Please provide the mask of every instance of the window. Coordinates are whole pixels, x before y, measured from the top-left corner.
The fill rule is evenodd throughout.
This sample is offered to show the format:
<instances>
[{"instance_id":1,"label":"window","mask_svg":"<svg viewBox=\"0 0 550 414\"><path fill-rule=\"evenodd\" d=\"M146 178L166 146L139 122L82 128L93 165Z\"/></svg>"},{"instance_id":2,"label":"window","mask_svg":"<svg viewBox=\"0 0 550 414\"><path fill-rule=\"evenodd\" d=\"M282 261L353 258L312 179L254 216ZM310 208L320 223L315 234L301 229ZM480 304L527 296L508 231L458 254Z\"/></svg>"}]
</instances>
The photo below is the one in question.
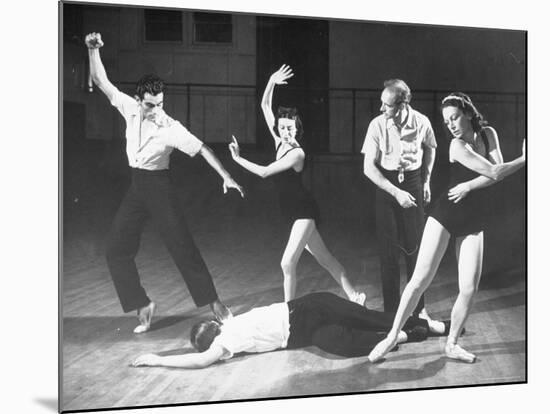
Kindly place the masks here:
<instances>
[{"instance_id":1,"label":"window","mask_svg":"<svg viewBox=\"0 0 550 414\"><path fill-rule=\"evenodd\" d=\"M63 11L63 39L69 42L73 42L81 46L83 42L84 37L83 32L83 8L79 5L69 4L65 4L61 3Z\"/></svg>"},{"instance_id":2,"label":"window","mask_svg":"<svg viewBox=\"0 0 550 414\"><path fill-rule=\"evenodd\" d=\"M197 43L207 43L232 44L232 16L229 14L200 12L193 12L193 20L194 42Z\"/></svg>"},{"instance_id":3,"label":"window","mask_svg":"<svg viewBox=\"0 0 550 414\"><path fill-rule=\"evenodd\" d=\"M144 9L145 33L145 41L177 41L181 42L183 40L182 19L182 11L150 9Z\"/></svg>"}]
</instances>

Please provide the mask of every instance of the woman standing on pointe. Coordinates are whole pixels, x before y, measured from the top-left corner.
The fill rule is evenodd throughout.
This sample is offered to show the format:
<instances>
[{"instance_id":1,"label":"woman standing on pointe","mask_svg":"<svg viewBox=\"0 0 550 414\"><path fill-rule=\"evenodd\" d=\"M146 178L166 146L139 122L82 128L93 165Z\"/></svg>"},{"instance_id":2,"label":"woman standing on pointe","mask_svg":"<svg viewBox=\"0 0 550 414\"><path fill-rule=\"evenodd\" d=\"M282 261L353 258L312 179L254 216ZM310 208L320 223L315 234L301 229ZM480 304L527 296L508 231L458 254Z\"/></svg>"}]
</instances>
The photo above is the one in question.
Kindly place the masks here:
<instances>
[{"instance_id":1,"label":"woman standing on pointe","mask_svg":"<svg viewBox=\"0 0 550 414\"><path fill-rule=\"evenodd\" d=\"M263 95L261 105L266 122L273 138L276 150L275 161L265 167L249 161L240 156L240 148L234 136L229 148L233 159L245 169L263 178L273 176L279 193L280 206L282 214L291 224L290 235L281 262L284 279L284 298L286 303L295 298L296 286L296 270L298 261L305 247L313 255L320 265L324 267L343 289L349 300L364 305L366 295L356 291L348 279L344 268L334 257L326 247L316 227L319 217L319 209L315 200L302 183L301 174L304 168L305 154L298 141L303 135L302 123L296 109L279 107L276 118L272 111L272 97L275 85L284 85L293 74L289 66L283 65L280 69L271 75Z\"/></svg>"},{"instance_id":2,"label":"woman standing on pointe","mask_svg":"<svg viewBox=\"0 0 550 414\"><path fill-rule=\"evenodd\" d=\"M447 357L471 363L475 361L476 356L460 347L457 343L459 335L462 331L473 302L473 296L478 287L481 274L484 242L483 230L488 216L486 194L481 188L491 185L520 169L525 163L525 141L522 155L510 162L503 163L496 131L487 125L482 116L467 95L462 93L452 93L442 100L442 113L445 124L452 136L449 152L451 167L449 192L439 197L425 226L415 270L402 295L392 329L384 340L379 343L369 355L369 359L374 362L380 359L393 348L397 341L397 334L416 305L421 295L431 283L438 268L451 236L456 237L456 251L458 270L459 293L452 310L450 326L446 326L445 330L448 335L445 351Z\"/></svg>"}]
</instances>

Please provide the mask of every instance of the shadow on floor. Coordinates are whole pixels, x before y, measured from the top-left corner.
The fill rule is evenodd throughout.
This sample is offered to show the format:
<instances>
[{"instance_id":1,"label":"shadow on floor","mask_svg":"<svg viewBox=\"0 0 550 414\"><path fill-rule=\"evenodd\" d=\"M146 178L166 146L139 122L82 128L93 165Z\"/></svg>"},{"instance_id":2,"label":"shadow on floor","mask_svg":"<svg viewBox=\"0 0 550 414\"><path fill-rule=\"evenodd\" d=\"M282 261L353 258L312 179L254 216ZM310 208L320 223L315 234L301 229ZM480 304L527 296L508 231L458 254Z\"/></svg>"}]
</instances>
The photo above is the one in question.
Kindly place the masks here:
<instances>
[{"instance_id":1,"label":"shadow on floor","mask_svg":"<svg viewBox=\"0 0 550 414\"><path fill-rule=\"evenodd\" d=\"M57 412L59 411L59 407L58 400L57 398L36 398L35 401L38 404L53 412Z\"/></svg>"}]
</instances>

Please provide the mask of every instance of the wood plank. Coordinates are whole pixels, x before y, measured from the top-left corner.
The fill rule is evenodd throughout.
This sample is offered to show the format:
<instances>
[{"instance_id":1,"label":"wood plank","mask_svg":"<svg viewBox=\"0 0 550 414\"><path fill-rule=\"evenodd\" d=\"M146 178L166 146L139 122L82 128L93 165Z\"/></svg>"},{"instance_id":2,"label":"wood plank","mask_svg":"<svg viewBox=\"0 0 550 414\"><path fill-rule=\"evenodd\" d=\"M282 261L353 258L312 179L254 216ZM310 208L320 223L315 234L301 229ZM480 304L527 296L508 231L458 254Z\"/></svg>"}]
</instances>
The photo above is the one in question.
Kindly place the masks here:
<instances>
[{"instance_id":1,"label":"wood plank","mask_svg":"<svg viewBox=\"0 0 550 414\"><path fill-rule=\"evenodd\" d=\"M479 356L479 362L471 365L450 361L442 355L445 338L431 338L422 343L404 344L382 364L370 365L365 358L344 359L310 348L238 357L202 370L185 370L157 368L134 368L129 365L136 356L147 352L179 353L189 351L188 332L193 323L211 315L207 307L196 309L178 272L157 234L149 226L144 235L137 261L144 286L160 307L151 331L142 335L134 335L135 315L122 312L100 250L66 247L64 259L63 298L63 409L71 410L288 396L436 387L525 381L525 269L513 269L493 280L483 281L466 327L467 333L462 341L465 347ZM279 264L286 237L286 229L280 221L235 214L228 223L223 215L193 220L192 231L214 277L219 294L236 313L283 300L282 277ZM332 252L345 265L352 280L367 293L369 308L381 309L382 304L376 248L372 235L352 221L326 221L320 230ZM456 264L452 256L447 256L426 296L429 312L437 318L448 318L457 291ZM330 275L305 253L298 266L298 294L321 290L343 294Z\"/></svg>"}]
</instances>

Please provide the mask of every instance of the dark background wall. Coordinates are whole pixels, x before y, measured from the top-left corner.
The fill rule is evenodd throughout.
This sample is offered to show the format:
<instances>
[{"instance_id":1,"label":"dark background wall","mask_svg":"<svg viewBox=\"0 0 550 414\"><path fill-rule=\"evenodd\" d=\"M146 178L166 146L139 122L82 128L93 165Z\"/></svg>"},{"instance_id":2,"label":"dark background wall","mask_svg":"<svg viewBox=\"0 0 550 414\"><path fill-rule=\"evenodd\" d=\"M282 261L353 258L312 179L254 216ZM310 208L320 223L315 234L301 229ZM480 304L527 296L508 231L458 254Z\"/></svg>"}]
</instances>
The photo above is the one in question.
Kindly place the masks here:
<instances>
[{"instance_id":1,"label":"dark background wall","mask_svg":"<svg viewBox=\"0 0 550 414\"><path fill-rule=\"evenodd\" d=\"M350 220L358 223L370 239L374 229L374 186L362 175L362 158L359 152L368 123L378 112L380 91L385 78L402 77L413 89L413 106L431 118L439 144L433 187L435 193L445 190L447 143L437 103L450 90L467 90L499 134L505 160L521 154L521 140L525 133L525 87L526 32L389 24L383 23L284 18L241 14L232 16L233 42L228 46L195 44L192 33L193 11L183 11L181 40L176 42L151 42L144 39L144 9L64 4L62 67L63 81L63 182L64 236L67 243L75 241L89 247L90 254L100 254L104 235L128 181L128 174L119 116L99 91L87 92L87 55L83 42L84 35L92 30L101 32L106 43L101 54L111 80L130 94L134 83L143 73L156 72L171 84L167 93L167 110L213 147L235 177L246 185L249 195L248 202L226 210L235 214L265 214L267 220L275 214L270 184L254 178L232 165L225 144L232 133L238 136L251 159L267 164L272 156L258 101L269 75L283 63L290 63L297 73L288 86L276 91L275 104L297 105L304 117L306 140L310 161L305 177L319 201L323 217L327 220ZM494 202L494 223L487 232L486 269L492 271L511 262L525 262L525 176L522 172L491 189ZM220 202L217 178L202 161L175 154L172 161L173 171L189 208L201 211Z\"/></svg>"}]
</instances>

